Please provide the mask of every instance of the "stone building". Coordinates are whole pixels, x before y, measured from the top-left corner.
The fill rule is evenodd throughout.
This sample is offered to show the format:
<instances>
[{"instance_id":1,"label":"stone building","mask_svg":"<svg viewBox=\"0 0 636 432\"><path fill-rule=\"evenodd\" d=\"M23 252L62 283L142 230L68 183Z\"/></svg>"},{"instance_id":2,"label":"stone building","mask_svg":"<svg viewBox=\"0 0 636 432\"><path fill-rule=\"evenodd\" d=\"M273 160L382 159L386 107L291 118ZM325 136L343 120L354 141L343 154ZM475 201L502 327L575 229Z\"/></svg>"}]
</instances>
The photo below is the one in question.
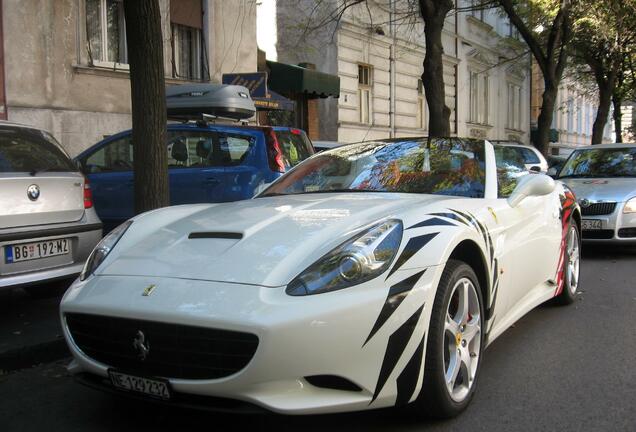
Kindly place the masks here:
<instances>
[{"instance_id":1,"label":"stone building","mask_svg":"<svg viewBox=\"0 0 636 432\"><path fill-rule=\"evenodd\" d=\"M106 136L131 127L130 83L127 60L123 4L121 0L2 0L0 4L2 15L2 35L4 50L5 91L4 110L0 110L0 115L13 121L34 125L51 131L67 150L74 155ZM257 66L256 33L256 0L159 0L161 6L166 82L170 84L207 81L220 82L223 73L249 71L255 71Z\"/></svg>"},{"instance_id":2,"label":"stone building","mask_svg":"<svg viewBox=\"0 0 636 432\"><path fill-rule=\"evenodd\" d=\"M338 76L340 80L340 94L338 99L331 98L318 101L319 139L351 142L366 139L421 135L427 135L428 112L421 77L424 54L423 29L419 17L408 7L417 3L404 0L370 0L365 4L347 9L339 20L335 20L341 0L327 0L320 2L308 0L262 0L258 5L259 45L266 53L268 59L295 64L305 62L315 65L317 70ZM481 138L515 140L528 143L530 136L530 65L528 56L523 55L524 46L507 20L496 11L474 11L449 14L444 29L444 77L446 89L446 103L451 109L451 128L453 134ZM261 34L261 17L268 17L269 28L266 34Z\"/></svg>"},{"instance_id":3,"label":"stone building","mask_svg":"<svg viewBox=\"0 0 636 432\"><path fill-rule=\"evenodd\" d=\"M550 137L550 155L567 155L577 147L591 144L592 129L597 113L597 97L594 92L586 91L565 76L559 88L555 110L553 114ZM531 125L534 130L536 126L540 111L544 87L543 78L539 67L533 62L532 75L531 118ZM613 142L613 122L611 114L604 130L603 142Z\"/></svg>"}]
</instances>

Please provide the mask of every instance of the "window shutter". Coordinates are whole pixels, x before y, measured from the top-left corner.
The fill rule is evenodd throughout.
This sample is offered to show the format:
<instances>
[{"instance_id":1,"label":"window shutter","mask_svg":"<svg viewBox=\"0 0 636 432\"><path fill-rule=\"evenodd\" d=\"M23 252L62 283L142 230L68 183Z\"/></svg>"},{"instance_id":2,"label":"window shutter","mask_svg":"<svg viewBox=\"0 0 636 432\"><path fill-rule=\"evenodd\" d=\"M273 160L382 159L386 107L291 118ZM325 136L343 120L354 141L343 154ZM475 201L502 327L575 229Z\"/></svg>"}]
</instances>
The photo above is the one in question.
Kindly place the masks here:
<instances>
[{"instance_id":1,"label":"window shutter","mask_svg":"<svg viewBox=\"0 0 636 432\"><path fill-rule=\"evenodd\" d=\"M173 23L199 29L202 29L203 25L202 5L201 0L170 0L170 21Z\"/></svg>"}]
</instances>

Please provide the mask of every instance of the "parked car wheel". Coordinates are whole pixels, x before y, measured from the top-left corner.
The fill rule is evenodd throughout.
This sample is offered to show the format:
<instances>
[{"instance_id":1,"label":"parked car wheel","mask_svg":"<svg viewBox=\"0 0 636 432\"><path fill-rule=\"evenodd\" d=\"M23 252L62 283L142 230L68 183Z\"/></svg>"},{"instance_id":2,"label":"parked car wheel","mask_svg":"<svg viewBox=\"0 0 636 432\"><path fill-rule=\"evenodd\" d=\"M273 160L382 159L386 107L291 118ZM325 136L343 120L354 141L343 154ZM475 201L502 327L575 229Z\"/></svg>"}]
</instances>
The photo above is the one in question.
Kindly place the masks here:
<instances>
[{"instance_id":1,"label":"parked car wheel","mask_svg":"<svg viewBox=\"0 0 636 432\"><path fill-rule=\"evenodd\" d=\"M484 346L482 327L484 322L483 311L483 302L477 278L472 268L461 261L449 260L443 273L432 310L426 354L426 365L423 386L417 402L428 417L447 418L456 416L466 408L474 394Z\"/></svg>"},{"instance_id":2,"label":"parked car wheel","mask_svg":"<svg viewBox=\"0 0 636 432\"><path fill-rule=\"evenodd\" d=\"M564 263L562 273L563 283L563 287L560 294L556 298L557 304L565 305L573 303L575 299L579 284L580 264L581 239L578 227L575 223L571 222L568 231L565 242Z\"/></svg>"}]
</instances>

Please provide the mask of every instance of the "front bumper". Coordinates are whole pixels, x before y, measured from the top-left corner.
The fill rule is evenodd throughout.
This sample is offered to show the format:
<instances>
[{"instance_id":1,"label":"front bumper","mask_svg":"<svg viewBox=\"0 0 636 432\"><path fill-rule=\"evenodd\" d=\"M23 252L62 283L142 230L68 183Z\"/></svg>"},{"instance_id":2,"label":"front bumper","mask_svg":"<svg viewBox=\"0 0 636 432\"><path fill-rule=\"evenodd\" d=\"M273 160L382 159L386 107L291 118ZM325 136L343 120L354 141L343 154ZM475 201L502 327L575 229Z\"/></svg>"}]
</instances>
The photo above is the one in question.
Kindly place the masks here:
<instances>
[{"instance_id":1,"label":"front bumper","mask_svg":"<svg viewBox=\"0 0 636 432\"><path fill-rule=\"evenodd\" d=\"M14 288L52 280L73 277L80 273L87 258L102 236L102 226L100 222L95 223L63 224L59 226L33 227L13 232L0 232L0 289L7 288ZM71 240L71 250L70 254L13 263L5 263L4 246L48 240L62 239L63 237Z\"/></svg>"},{"instance_id":2,"label":"front bumper","mask_svg":"<svg viewBox=\"0 0 636 432\"><path fill-rule=\"evenodd\" d=\"M387 297L388 289L383 278L336 292L304 297L292 297L285 294L283 286L277 288L173 278L95 276L83 282L76 281L67 292L60 305L64 334L74 358L68 370L83 381L108 387L107 379L109 366L86 356L74 342L65 319L67 313L92 314L243 332L255 334L260 339L256 352L247 366L232 375L217 379L178 379L166 377L178 400L184 400L184 396L239 401L279 413L301 414L354 411L395 405L396 396L396 377L412 356L423 337L428 326L438 273L433 266L420 280L408 297L369 341L365 341ZM372 398L386 351L388 339L422 304L426 304L419 323L382 391L372 403ZM326 375L344 378L359 387L359 391L341 390L311 385L305 377ZM412 276L416 269L395 272L396 279ZM144 287L155 285L152 295L143 296ZM135 334L130 334L131 345Z\"/></svg>"},{"instance_id":3,"label":"front bumper","mask_svg":"<svg viewBox=\"0 0 636 432\"><path fill-rule=\"evenodd\" d=\"M631 244L636 244L636 213L622 213L625 203L618 203L613 213L608 215L590 216L583 215L582 220L594 220L601 221L601 230L583 230L582 235L583 240L587 242L605 242Z\"/></svg>"}]
</instances>

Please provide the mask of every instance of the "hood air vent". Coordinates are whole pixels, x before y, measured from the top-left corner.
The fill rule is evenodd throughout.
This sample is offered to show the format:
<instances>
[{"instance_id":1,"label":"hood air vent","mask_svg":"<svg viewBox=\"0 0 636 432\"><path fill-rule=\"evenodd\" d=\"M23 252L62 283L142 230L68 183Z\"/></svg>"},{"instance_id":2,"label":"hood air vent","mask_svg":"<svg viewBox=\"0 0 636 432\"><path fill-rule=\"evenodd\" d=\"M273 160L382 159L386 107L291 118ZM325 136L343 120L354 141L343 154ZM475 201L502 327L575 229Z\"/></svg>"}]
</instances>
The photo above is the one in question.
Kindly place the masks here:
<instances>
[{"instance_id":1,"label":"hood air vent","mask_svg":"<svg viewBox=\"0 0 636 432\"><path fill-rule=\"evenodd\" d=\"M230 239L239 240L243 238L243 233L223 232L191 232L188 237L190 239Z\"/></svg>"}]
</instances>

